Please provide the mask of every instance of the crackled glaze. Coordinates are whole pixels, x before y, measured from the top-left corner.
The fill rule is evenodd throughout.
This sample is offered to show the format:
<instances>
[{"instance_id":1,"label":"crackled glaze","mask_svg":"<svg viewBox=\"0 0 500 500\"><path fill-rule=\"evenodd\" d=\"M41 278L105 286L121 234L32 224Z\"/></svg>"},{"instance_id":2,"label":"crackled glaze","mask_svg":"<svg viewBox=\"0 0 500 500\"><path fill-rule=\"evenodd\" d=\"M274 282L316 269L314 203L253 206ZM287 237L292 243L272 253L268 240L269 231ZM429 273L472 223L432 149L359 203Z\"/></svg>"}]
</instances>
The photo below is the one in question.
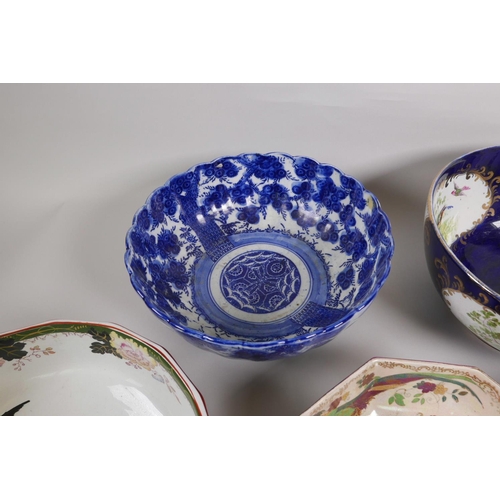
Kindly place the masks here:
<instances>
[{"instance_id":1,"label":"crackled glaze","mask_svg":"<svg viewBox=\"0 0 500 500\"><path fill-rule=\"evenodd\" d=\"M248 154L224 158L197 166L175 177L152 194L145 205L137 213L127 237L126 265L133 285L154 313L202 347L225 355L259 359L266 359L299 353L329 340L364 310L374 297L389 273L393 242L388 221L374 196L357 181L331 166L306 158L273 153L268 155Z\"/></svg>"}]
</instances>

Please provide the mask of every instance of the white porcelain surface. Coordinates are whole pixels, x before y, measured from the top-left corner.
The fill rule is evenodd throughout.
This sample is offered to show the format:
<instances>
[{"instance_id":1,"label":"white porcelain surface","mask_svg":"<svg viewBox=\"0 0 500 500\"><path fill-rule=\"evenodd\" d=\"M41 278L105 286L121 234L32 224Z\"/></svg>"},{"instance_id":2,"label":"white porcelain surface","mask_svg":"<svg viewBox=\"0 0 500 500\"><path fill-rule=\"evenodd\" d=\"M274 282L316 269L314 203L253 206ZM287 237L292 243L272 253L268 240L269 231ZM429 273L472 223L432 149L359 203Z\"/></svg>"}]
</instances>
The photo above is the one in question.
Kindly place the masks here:
<instances>
[{"instance_id":1,"label":"white porcelain surface","mask_svg":"<svg viewBox=\"0 0 500 500\"><path fill-rule=\"evenodd\" d=\"M109 324L80 323L64 321L43 324L0 336L0 415L152 415L206 415L206 409L201 396L173 359L164 349L121 327Z\"/></svg>"},{"instance_id":2,"label":"white porcelain surface","mask_svg":"<svg viewBox=\"0 0 500 500\"><path fill-rule=\"evenodd\" d=\"M174 176L154 191L137 211L126 237L125 263L132 285L149 309L163 321L197 346L228 357L257 360L269 360L297 355L323 345L352 324L352 318L368 308L389 276L395 246L389 220L375 196L353 177L326 163L320 163L312 158L275 153L251 153L222 157L206 163L202 163Z\"/></svg>"},{"instance_id":3,"label":"white porcelain surface","mask_svg":"<svg viewBox=\"0 0 500 500\"><path fill-rule=\"evenodd\" d=\"M472 229L479 222L483 220L493 202L494 194L484 176L472 171L465 173L458 174L451 179L444 178L437 186L432 201L433 214L442 237L449 246L461 235Z\"/></svg>"},{"instance_id":4,"label":"white porcelain surface","mask_svg":"<svg viewBox=\"0 0 500 500\"><path fill-rule=\"evenodd\" d=\"M499 230L500 184L499 168L500 162L500 147L493 146L468 153L452 161L440 172L430 188L424 222L424 236L427 265L435 286L446 304L458 320L484 342L496 349L500 349L500 290L499 255L500 234Z\"/></svg>"},{"instance_id":5,"label":"white porcelain surface","mask_svg":"<svg viewBox=\"0 0 500 500\"><path fill-rule=\"evenodd\" d=\"M229 85L43 85L4 85L0 94L2 197L0 277L1 333L56 318L99 319L116 322L166 347L201 392L211 415L299 415L323 394L374 356L437 360L479 367L495 379L500 380L499 353L476 338L451 314L435 292L422 250L422 215L429 187L440 168L467 151L497 143L500 111L500 85L406 85L402 84L334 85ZM157 186L184 168L217 156L248 151L281 151L328 160L348 171L376 195L390 218L396 243L393 271L369 311L332 342L294 358L268 363L236 361L195 348L178 335L165 336L165 328L135 294L123 263L124 234L131 224L131 215Z\"/></svg>"},{"instance_id":6,"label":"white porcelain surface","mask_svg":"<svg viewBox=\"0 0 500 500\"><path fill-rule=\"evenodd\" d=\"M482 340L488 344L498 349L500 348L500 314L468 295L458 290L451 288L446 288L442 290L443 299L454 315L468 328Z\"/></svg>"},{"instance_id":7,"label":"white porcelain surface","mask_svg":"<svg viewBox=\"0 0 500 500\"><path fill-rule=\"evenodd\" d=\"M456 365L410 360L376 358L371 360L334 388L303 414L305 416L463 416L500 415L500 385L477 368Z\"/></svg>"}]
</instances>

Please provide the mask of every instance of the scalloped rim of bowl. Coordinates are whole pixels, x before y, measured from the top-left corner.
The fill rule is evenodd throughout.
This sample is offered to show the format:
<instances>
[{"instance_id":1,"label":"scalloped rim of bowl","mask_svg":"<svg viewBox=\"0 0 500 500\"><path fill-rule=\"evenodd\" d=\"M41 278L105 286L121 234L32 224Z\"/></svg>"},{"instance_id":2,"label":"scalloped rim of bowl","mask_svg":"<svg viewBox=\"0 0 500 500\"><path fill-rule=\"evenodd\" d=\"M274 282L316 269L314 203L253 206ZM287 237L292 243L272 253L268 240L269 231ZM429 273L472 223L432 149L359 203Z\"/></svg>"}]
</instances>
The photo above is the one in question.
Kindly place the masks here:
<instances>
[{"instance_id":1,"label":"scalloped rim of bowl","mask_svg":"<svg viewBox=\"0 0 500 500\"><path fill-rule=\"evenodd\" d=\"M308 343L311 339L327 335L340 328L353 317L365 309L374 299L389 276L392 266L392 258L394 254L395 244L390 221L387 215L382 209L378 198L361 183L358 179L346 174L337 167L328 163L320 162L308 156L295 156L277 151L272 151L262 155L281 155L291 159L302 158L312 160L317 164L331 167L341 175L353 178L359 183L365 193L371 196L375 205L387 224L388 231L391 241L387 270L377 284L373 291L364 299L363 303L353 309L340 320L327 327L299 336L287 339L260 342L223 339L209 336L196 330L183 326L156 309L134 284L131 278L132 274L129 264L130 246L130 236L140 212L149 205L151 199L160 189L169 184L177 177L208 163L220 162L226 159L236 159L245 155L255 155L263 153L243 153L232 156L227 155L218 157L210 162L201 162L169 178L165 183L154 190L148 197L145 202L136 212L133 218L132 225L127 232L125 240L126 248L124 259L131 283L133 287L149 308L155 315L181 333L201 341L222 346L231 346L254 351L261 349L266 350L270 348L289 344L298 345Z\"/></svg>"},{"instance_id":2,"label":"scalloped rim of bowl","mask_svg":"<svg viewBox=\"0 0 500 500\"><path fill-rule=\"evenodd\" d=\"M472 154L496 148L500 148L500 146L492 146L490 147L473 150L449 162L436 176L431 184L426 203L428 217L437 236L442 245L453 260L472 281L485 290L500 303L500 294L487 285L470 271L456 256L443 238L436 224L432 208L432 201L435 189L438 181L448 169L459 161Z\"/></svg>"},{"instance_id":3,"label":"scalloped rim of bowl","mask_svg":"<svg viewBox=\"0 0 500 500\"><path fill-rule=\"evenodd\" d=\"M0 339L9 336L18 334L28 330L46 326L69 324L76 325L86 325L102 327L117 330L118 332L137 340L146 345L154 351L170 365L184 385L190 394L198 412L199 416L208 416L208 410L203 396L172 356L164 347L122 326L115 323L90 321L60 320L52 320L1 333L0 334Z\"/></svg>"},{"instance_id":4,"label":"scalloped rim of bowl","mask_svg":"<svg viewBox=\"0 0 500 500\"><path fill-rule=\"evenodd\" d=\"M493 387L497 389L497 392L500 398L500 384L481 369L475 366L469 365L464 365L446 362L420 360L403 358L379 357L373 357L340 381L323 395L317 401L301 414L301 416L314 416L313 412L318 410L330 396L336 392L340 386L355 378L366 370L369 366L373 366L385 362L390 362L404 364L429 365L434 367L441 366L447 367L450 369L466 369L478 372L483 378L487 382Z\"/></svg>"}]
</instances>

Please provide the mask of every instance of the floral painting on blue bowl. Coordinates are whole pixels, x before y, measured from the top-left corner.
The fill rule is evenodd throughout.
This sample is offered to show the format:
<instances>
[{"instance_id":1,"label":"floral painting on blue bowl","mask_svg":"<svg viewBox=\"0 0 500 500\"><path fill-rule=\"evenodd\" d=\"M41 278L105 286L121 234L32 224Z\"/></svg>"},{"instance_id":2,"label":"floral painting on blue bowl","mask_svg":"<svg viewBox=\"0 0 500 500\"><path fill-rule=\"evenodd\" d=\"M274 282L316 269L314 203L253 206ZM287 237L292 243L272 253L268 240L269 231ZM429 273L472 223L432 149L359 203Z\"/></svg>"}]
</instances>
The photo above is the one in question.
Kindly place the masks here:
<instances>
[{"instance_id":1,"label":"floral painting on blue bowl","mask_svg":"<svg viewBox=\"0 0 500 500\"><path fill-rule=\"evenodd\" d=\"M125 261L133 287L156 315L198 346L226 356L260 360L295 355L326 343L357 318L372 301L388 276L394 245L389 222L374 195L365 189L360 182L330 165L319 163L309 158L270 153L224 157L194 167L174 177L151 194L145 205L138 210L126 238Z\"/></svg>"},{"instance_id":2,"label":"floral painting on blue bowl","mask_svg":"<svg viewBox=\"0 0 500 500\"><path fill-rule=\"evenodd\" d=\"M429 271L436 287L444 301L454 315L479 338L496 349L500 351L500 147L492 147L469 153L453 161L440 172L430 188L425 215L425 249Z\"/></svg>"}]
</instances>

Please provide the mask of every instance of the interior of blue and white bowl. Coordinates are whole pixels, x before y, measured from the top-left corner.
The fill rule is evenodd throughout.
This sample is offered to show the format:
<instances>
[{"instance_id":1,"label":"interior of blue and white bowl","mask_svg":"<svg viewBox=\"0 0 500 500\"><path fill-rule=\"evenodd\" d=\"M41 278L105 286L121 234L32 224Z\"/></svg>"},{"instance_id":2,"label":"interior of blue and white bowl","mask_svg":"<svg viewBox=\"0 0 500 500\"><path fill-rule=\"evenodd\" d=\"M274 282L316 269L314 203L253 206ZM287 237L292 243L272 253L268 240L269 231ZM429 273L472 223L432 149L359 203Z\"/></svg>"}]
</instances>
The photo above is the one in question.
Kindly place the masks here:
<instances>
[{"instance_id":1,"label":"interior of blue and white bowl","mask_svg":"<svg viewBox=\"0 0 500 500\"><path fill-rule=\"evenodd\" d=\"M494 147L472 152L454 161L440 173L432 188L431 209L433 222L441 239L453 255L470 272L495 292L500 294L500 147Z\"/></svg>"},{"instance_id":2,"label":"interior of blue and white bowl","mask_svg":"<svg viewBox=\"0 0 500 500\"><path fill-rule=\"evenodd\" d=\"M305 338L319 331L333 330L344 324L372 300L388 276L394 247L389 223L376 198L355 179L333 167L307 158L271 153L267 154L244 154L198 165L174 177L154 192L136 214L126 239L127 247L125 261L134 287L156 315L179 330L200 339L225 342L267 342L276 340Z\"/></svg>"}]
</instances>

